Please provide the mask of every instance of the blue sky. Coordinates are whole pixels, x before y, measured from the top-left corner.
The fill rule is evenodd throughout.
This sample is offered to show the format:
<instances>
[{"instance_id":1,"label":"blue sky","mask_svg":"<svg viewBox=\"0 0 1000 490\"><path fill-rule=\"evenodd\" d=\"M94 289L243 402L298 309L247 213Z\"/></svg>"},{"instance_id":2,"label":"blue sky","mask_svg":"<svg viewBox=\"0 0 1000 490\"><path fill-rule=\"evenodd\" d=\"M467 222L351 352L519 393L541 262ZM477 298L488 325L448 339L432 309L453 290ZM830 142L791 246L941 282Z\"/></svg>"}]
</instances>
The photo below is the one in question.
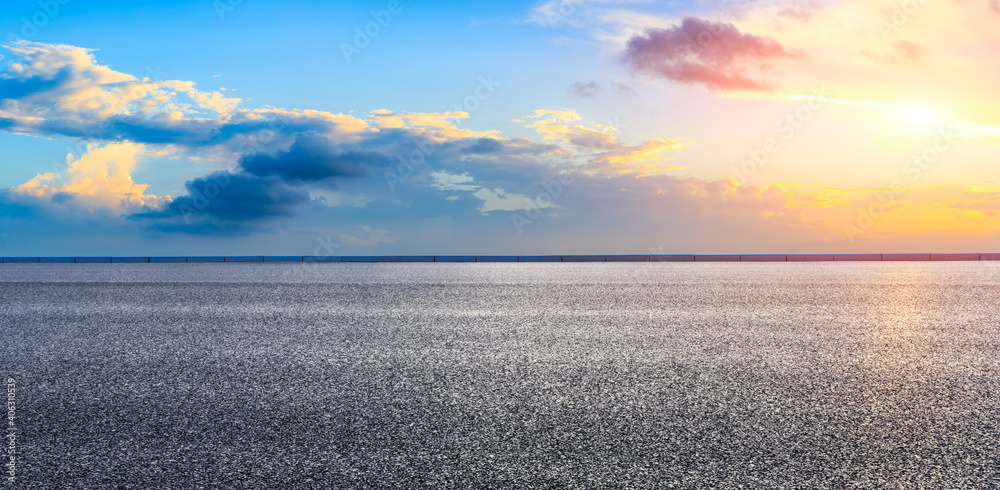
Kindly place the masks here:
<instances>
[{"instance_id":1,"label":"blue sky","mask_svg":"<svg viewBox=\"0 0 1000 490\"><path fill-rule=\"evenodd\" d=\"M557 0L546 2L314 2L123 2L11 2L0 19L0 33L7 33L0 56L0 255L167 254L312 254L318 244L336 244L337 253L527 253L957 251L996 248L999 101L991 88L999 73L983 65L994 49L1000 8L987 0L927 7L896 23L894 2L620 2L605 0ZM380 17L389 22L347 57L343 51ZM932 162L909 162L939 144ZM955 19L967 19L965 34L954 30Z\"/></svg>"}]
</instances>

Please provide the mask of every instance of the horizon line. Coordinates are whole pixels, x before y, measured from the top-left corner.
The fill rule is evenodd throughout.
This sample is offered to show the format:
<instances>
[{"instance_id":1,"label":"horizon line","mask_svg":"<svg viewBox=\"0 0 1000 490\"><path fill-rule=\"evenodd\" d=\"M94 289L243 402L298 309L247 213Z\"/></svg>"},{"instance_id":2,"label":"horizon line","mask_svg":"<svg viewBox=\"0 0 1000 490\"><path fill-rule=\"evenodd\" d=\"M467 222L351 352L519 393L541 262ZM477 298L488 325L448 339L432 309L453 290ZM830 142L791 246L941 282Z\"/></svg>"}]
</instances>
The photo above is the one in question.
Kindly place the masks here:
<instances>
[{"instance_id":1,"label":"horizon line","mask_svg":"<svg viewBox=\"0 0 1000 490\"><path fill-rule=\"evenodd\" d=\"M603 262L857 262L912 261L916 262L955 261L1000 261L1000 253L853 253L849 254L623 254L601 255L355 255L351 256L281 255L196 256L42 256L0 257L0 263L211 263L439 263L479 263Z\"/></svg>"}]
</instances>

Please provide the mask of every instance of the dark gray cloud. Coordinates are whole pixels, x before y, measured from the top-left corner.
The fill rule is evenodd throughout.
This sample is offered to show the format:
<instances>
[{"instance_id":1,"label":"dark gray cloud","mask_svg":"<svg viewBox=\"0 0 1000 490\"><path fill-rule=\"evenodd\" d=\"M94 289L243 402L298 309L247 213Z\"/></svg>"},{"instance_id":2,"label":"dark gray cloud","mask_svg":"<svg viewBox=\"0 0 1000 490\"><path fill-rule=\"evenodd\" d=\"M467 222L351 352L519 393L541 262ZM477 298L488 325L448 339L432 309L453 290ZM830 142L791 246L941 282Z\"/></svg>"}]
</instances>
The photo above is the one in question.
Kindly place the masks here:
<instances>
[{"instance_id":1,"label":"dark gray cloud","mask_svg":"<svg viewBox=\"0 0 1000 490\"><path fill-rule=\"evenodd\" d=\"M69 193L63 192L54 193L50 199L53 204L64 204L71 203L75 198L75 196Z\"/></svg>"},{"instance_id":2,"label":"dark gray cloud","mask_svg":"<svg viewBox=\"0 0 1000 490\"><path fill-rule=\"evenodd\" d=\"M577 82L570 85L568 91L570 94L582 97L595 97L601 92L601 85L594 81L590 81L588 82Z\"/></svg>"},{"instance_id":3,"label":"dark gray cloud","mask_svg":"<svg viewBox=\"0 0 1000 490\"><path fill-rule=\"evenodd\" d=\"M241 167L249 173L258 176L277 176L285 180L308 182L329 181L335 178L347 178L371 175L373 168L383 168L390 165L391 159L386 155L377 151L354 149L342 149L325 138L314 133L305 133L296 136L295 141L289 150L279 152L275 155L256 154L243 157L240 161Z\"/></svg>"},{"instance_id":4,"label":"dark gray cloud","mask_svg":"<svg viewBox=\"0 0 1000 490\"><path fill-rule=\"evenodd\" d=\"M491 138L480 138L472 145L467 147L466 151L475 154L494 154L502 152L504 148L503 143L498 140Z\"/></svg>"},{"instance_id":5,"label":"dark gray cloud","mask_svg":"<svg viewBox=\"0 0 1000 490\"><path fill-rule=\"evenodd\" d=\"M274 177L261 177L242 172L219 171L187 182L186 187L189 195L176 198L160 210L134 214L132 218L143 219L183 218L184 223L204 226L205 222L232 221L251 221L293 215L296 209L310 201L310 195L306 190L291 186Z\"/></svg>"}]
</instances>

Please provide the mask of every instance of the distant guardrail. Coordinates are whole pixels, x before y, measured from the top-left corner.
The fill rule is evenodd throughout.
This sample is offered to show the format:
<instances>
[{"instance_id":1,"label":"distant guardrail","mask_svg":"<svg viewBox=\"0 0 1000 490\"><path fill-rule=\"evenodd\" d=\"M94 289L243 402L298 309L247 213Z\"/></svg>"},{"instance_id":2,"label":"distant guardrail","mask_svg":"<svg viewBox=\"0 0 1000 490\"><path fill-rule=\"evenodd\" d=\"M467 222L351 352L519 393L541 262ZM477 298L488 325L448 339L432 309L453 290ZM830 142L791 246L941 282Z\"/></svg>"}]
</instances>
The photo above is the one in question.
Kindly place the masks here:
<instances>
[{"instance_id":1,"label":"distant guardrail","mask_svg":"<svg viewBox=\"0 0 1000 490\"><path fill-rule=\"evenodd\" d=\"M624 255L441 255L381 256L163 256L135 257L131 256L77 257L1 257L0 263L87 263L92 264L133 263L293 263L297 262L348 263L474 263L478 262L493 263L592 262L883 262L908 261L1000 261L1000 253L905 253L875 254L646 254Z\"/></svg>"}]
</instances>

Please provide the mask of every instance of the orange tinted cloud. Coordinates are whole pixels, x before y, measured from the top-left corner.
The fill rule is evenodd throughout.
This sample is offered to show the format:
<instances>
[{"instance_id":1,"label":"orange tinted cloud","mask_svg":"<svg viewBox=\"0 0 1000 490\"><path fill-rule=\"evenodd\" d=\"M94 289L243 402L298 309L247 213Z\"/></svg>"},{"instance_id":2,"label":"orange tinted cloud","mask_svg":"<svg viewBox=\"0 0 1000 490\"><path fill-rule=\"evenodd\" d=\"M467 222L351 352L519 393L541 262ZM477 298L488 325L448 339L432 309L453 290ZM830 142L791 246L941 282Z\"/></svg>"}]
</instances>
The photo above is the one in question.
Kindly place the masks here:
<instances>
[{"instance_id":1,"label":"orange tinted cloud","mask_svg":"<svg viewBox=\"0 0 1000 490\"><path fill-rule=\"evenodd\" d=\"M165 197L144 194L149 185L133 183L131 173L135 167L138 155L143 151L142 145L131 143L119 143L93 149L78 159L70 159L66 170L59 173L44 173L19 186L12 188L16 192L34 197L48 199L54 202L66 202L76 207L91 208L104 208L120 211L124 211L169 201L169 196Z\"/></svg>"},{"instance_id":2,"label":"orange tinted cloud","mask_svg":"<svg viewBox=\"0 0 1000 490\"><path fill-rule=\"evenodd\" d=\"M674 160L668 153L676 151L686 147L683 143L669 139L650 139L636 145L628 145L621 142L617 135L618 129L610 125L584 121L574 110L538 110L527 118L535 121L524 125L542 135L544 141L560 141L567 153L574 153L583 157L586 163L574 168L590 174L611 176L620 175L644 176L688 167L666 162Z\"/></svg>"}]
</instances>

